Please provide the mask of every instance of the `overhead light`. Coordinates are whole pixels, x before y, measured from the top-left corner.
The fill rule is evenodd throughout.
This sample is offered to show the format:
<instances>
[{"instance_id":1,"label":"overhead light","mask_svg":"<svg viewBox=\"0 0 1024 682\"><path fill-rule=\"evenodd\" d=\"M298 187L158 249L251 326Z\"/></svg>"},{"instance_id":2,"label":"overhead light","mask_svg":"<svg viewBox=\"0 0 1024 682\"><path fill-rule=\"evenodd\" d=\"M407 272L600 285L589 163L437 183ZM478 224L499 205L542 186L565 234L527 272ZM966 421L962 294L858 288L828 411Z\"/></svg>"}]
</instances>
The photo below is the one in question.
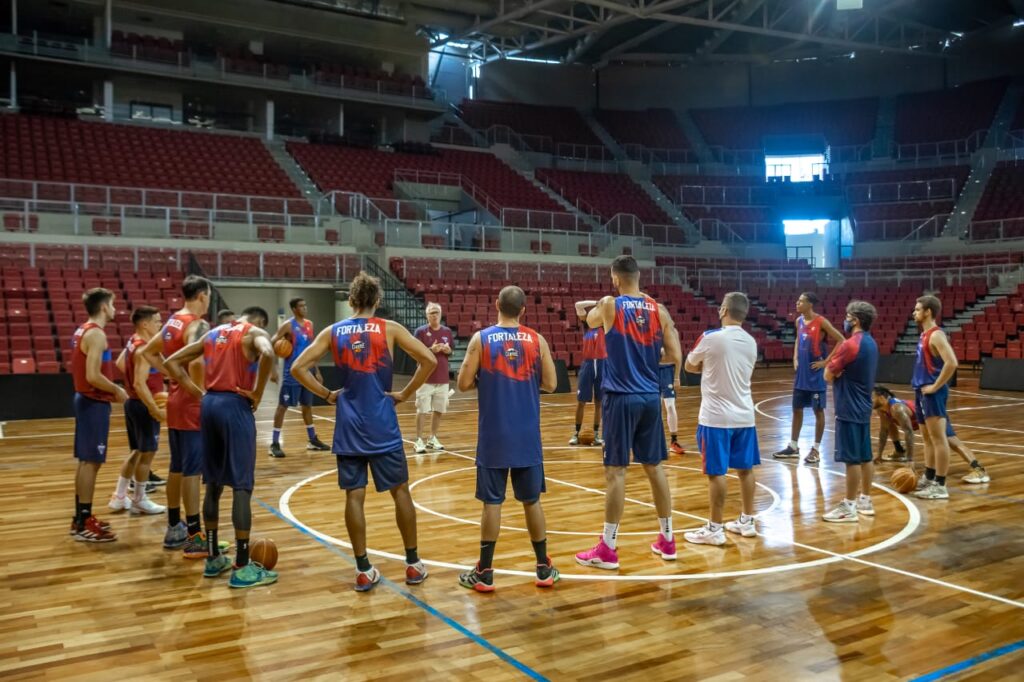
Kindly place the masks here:
<instances>
[{"instance_id":1,"label":"overhead light","mask_svg":"<svg viewBox=\"0 0 1024 682\"><path fill-rule=\"evenodd\" d=\"M1024 26L1024 18L1019 18L1014 21L1012 25L1015 29L1016 28Z\"/></svg>"},{"instance_id":2,"label":"overhead light","mask_svg":"<svg viewBox=\"0 0 1024 682\"><path fill-rule=\"evenodd\" d=\"M836 0L836 9L841 11L844 10L858 10L863 9L863 0Z\"/></svg>"},{"instance_id":3,"label":"overhead light","mask_svg":"<svg viewBox=\"0 0 1024 682\"><path fill-rule=\"evenodd\" d=\"M561 64L561 60L556 60L535 58L512 56L506 58L507 60L516 61L521 61L526 62L548 64Z\"/></svg>"}]
</instances>

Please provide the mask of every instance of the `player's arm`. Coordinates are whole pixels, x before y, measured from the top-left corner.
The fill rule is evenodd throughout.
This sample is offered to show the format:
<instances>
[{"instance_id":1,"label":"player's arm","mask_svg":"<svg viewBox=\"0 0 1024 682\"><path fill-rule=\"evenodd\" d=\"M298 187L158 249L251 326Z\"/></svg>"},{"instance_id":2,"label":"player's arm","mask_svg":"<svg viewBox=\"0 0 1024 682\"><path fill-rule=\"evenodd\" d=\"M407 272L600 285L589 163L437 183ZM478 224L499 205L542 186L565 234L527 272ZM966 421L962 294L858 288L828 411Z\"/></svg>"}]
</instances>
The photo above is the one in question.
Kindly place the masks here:
<instances>
[{"instance_id":1,"label":"player's arm","mask_svg":"<svg viewBox=\"0 0 1024 682\"><path fill-rule=\"evenodd\" d=\"M117 403L124 403L127 399L127 394L123 388L116 384L103 374L102 370L103 356L108 347L105 333L101 329L93 328L84 334L81 341L86 354L86 380L90 385L99 390L114 395Z\"/></svg>"},{"instance_id":2,"label":"player's arm","mask_svg":"<svg viewBox=\"0 0 1024 682\"><path fill-rule=\"evenodd\" d=\"M479 332L475 332L469 343L457 377L457 385L459 390L463 392L469 391L475 388L480 365L481 342Z\"/></svg>"},{"instance_id":3,"label":"player's arm","mask_svg":"<svg viewBox=\"0 0 1024 682\"><path fill-rule=\"evenodd\" d=\"M164 359L162 355L164 346L163 339L163 329L161 332L153 336L145 345L138 349L136 354L144 357L151 367L155 368L166 377L170 378L170 375L164 364Z\"/></svg>"},{"instance_id":4,"label":"player's arm","mask_svg":"<svg viewBox=\"0 0 1024 682\"><path fill-rule=\"evenodd\" d=\"M134 371L134 378L133 387L138 397L145 405L151 416L158 421L162 422L166 422L166 410L159 408L151 391L149 388L147 379L150 371L150 365L141 353L136 352L133 357Z\"/></svg>"},{"instance_id":5,"label":"player's arm","mask_svg":"<svg viewBox=\"0 0 1024 682\"><path fill-rule=\"evenodd\" d=\"M904 445L908 460L913 461L914 438L913 425L910 414L909 408L901 404L896 411L896 417L898 424L904 435Z\"/></svg>"},{"instance_id":6,"label":"player's arm","mask_svg":"<svg viewBox=\"0 0 1024 682\"><path fill-rule=\"evenodd\" d=\"M251 327L247 333L247 340L249 344L251 353L257 355L258 361L256 384L252 390L241 389L240 393L249 399L254 413L261 402L266 385L275 362L275 356L269 334L264 330L257 327Z\"/></svg>"},{"instance_id":7,"label":"player's arm","mask_svg":"<svg viewBox=\"0 0 1024 682\"><path fill-rule=\"evenodd\" d=\"M541 361L541 366L540 389L547 393L552 393L557 387L557 376L553 358L546 340L543 336L538 335L540 345Z\"/></svg>"},{"instance_id":8,"label":"player's arm","mask_svg":"<svg viewBox=\"0 0 1024 682\"><path fill-rule=\"evenodd\" d=\"M932 351L937 353L943 360L944 366L939 376L934 383L921 387L922 394L929 395L934 393L946 384L952 377L958 366L958 361L945 333L940 330L936 333L932 334L929 340L929 344Z\"/></svg>"},{"instance_id":9,"label":"player's arm","mask_svg":"<svg viewBox=\"0 0 1024 682\"><path fill-rule=\"evenodd\" d=\"M290 341L292 335L290 322L285 322L280 325L270 340L272 347L279 340L283 338L289 338ZM276 383L280 380L277 368L277 364L276 360L273 364L271 378L270 380Z\"/></svg>"},{"instance_id":10,"label":"player's arm","mask_svg":"<svg viewBox=\"0 0 1024 682\"><path fill-rule=\"evenodd\" d=\"M185 338L188 344L200 342L200 350L202 347L202 341L205 336L211 329L210 324L204 319L200 318L192 322L185 331ZM200 362L194 362L188 366L188 370L193 382L197 386L204 386L204 363Z\"/></svg>"},{"instance_id":11,"label":"player's arm","mask_svg":"<svg viewBox=\"0 0 1024 682\"><path fill-rule=\"evenodd\" d=\"M339 390L331 391L323 385L319 372L315 374L311 371L318 364L320 360L330 349L331 326L323 329L309 346L296 358L291 367L291 376L313 394L325 400L330 404L335 404Z\"/></svg>"},{"instance_id":12,"label":"player's arm","mask_svg":"<svg viewBox=\"0 0 1024 682\"><path fill-rule=\"evenodd\" d=\"M822 360L811 363L811 367L816 370L825 366L831 360L838 350L841 344L845 341L845 337L831 324L827 318L821 317L821 326L826 335L833 341L833 348L827 357ZM796 344L794 347L794 357L796 357Z\"/></svg>"},{"instance_id":13,"label":"player's arm","mask_svg":"<svg viewBox=\"0 0 1024 682\"><path fill-rule=\"evenodd\" d=\"M423 385L436 368L437 360L433 353L422 342L417 339L402 324L386 321L389 343L395 343L411 357L418 365L416 372L408 384L401 391L389 393L396 403L407 401Z\"/></svg>"},{"instance_id":14,"label":"player's arm","mask_svg":"<svg viewBox=\"0 0 1024 682\"><path fill-rule=\"evenodd\" d=\"M121 350L121 352L115 362L115 365L119 371L123 374L125 374L127 348Z\"/></svg>"},{"instance_id":15,"label":"player's arm","mask_svg":"<svg viewBox=\"0 0 1024 682\"><path fill-rule=\"evenodd\" d=\"M165 366L171 379L177 382L190 394L196 398L202 398L205 392L196 382L193 378L192 367L195 361L203 355L204 340L200 339L186 345L164 361Z\"/></svg>"},{"instance_id":16,"label":"player's arm","mask_svg":"<svg viewBox=\"0 0 1024 682\"><path fill-rule=\"evenodd\" d=\"M577 317L581 320L586 321L588 317L588 311L598 304L598 301L592 300L583 300L581 301L577 301L574 305Z\"/></svg>"},{"instance_id":17,"label":"player's arm","mask_svg":"<svg viewBox=\"0 0 1024 682\"><path fill-rule=\"evenodd\" d=\"M610 329L614 322L615 314L615 299L610 296L605 296L592 307L587 314L586 320L588 327L593 328L604 327L606 333Z\"/></svg>"},{"instance_id":18,"label":"player's arm","mask_svg":"<svg viewBox=\"0 0 1024 682\"><path fill-rule=\"evenodd\" d=\"M798 371L798 357L799 341L799 337L794 344L793 353L793 367L794 371Z\"/></svg>"},{"instance_id":19,"label":"player's arm","mask_svg":"<svg viewBox=\"0 0 1024 682\"><path fill-rule=\"evenodd\" d=\"M706 334L701 334L694 347L686 357L684 365L684 369L691 374L700 374L702 371L702 366L707 350Z\"/></svg>"},{"instance_id":20,"label":"player's arm","mask_svg":"<svg viewBox=\"0 0 1024 682\"><path fill-rule=\"evenodd\" d=\"M883 454L889 438L890 420L887 415L880 413L880 425L878 437L878 448L875 457L875 461L879 461Z\"/></svg>"},{"instance_id":21,"label":"player's arm","mask_svg":"<svg viewBox=\"0 0 1024 682\"><path fill-rule=\"evenodd\" d=\"M832 382L841 375L847 365L852 362L856 353L850 339L846 339L832 355L825 368L824 377L827 382Z\"/></svg>"}]
</instances>

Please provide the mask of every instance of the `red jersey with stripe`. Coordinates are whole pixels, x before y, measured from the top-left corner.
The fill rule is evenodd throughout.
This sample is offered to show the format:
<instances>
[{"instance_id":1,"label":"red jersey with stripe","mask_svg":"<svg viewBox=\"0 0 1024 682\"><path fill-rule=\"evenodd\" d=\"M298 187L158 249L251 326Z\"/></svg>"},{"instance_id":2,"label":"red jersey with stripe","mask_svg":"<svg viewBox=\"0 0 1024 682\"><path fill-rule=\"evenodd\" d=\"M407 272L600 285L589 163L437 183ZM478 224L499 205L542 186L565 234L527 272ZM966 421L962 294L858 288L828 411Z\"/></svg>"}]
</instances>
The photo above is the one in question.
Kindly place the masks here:
<instances>
[{"instance_id":1,"label":"red jersey with stripe","mask_svg":"<svg viewBox=\"0 0 1024 682\"><path fill-rule=\"evenodd\" d=\"M208 332L204 338L204 377L206 389L210 391L240 393L240 389L251 390L255 387L258 363L247 358L244 351L243 342L245 336L253 325L247 322L238 322L228 325L221 325Z\"/></svg>"},{"instance_id":2,"label":"red jersey with stripe","mask_svg":"<svg viewBox=\"0 0 1024 682\"><path fill-rule=\"evenodd\" d=\"M915 431L919 430L919 425L916 418L916 403L912 400L901 400L897 398L892 398L888 400L888 406L887 415L895 422L895 418L893 414L893 407L898 404L904 405L909 411L913 430Z\"/></svg>"},{"instance_id":3,"label":"red jersey with stripe","mask_svg":"<svg viewBox=\"0 0 1024 682\"><path fill-rule=\"evenodd\" d=\"M653 298L642 295L637 297L619 295L615 300L615 316L612 328L605 333L605 341L607 354L602 381L602 390L613 393L660 394L659 367L663 337L658 305Z\"/></svg>"},{"instance_id":4,"label":"red jersey with stripe","mask_svg":"<svg viewBox=\"0 0 1024 682\"><path fill-rule=\"evenodd\" d=\"M584 360L606 359L607 355L605 340L605 332L602 326L594 329L588 329L583 336L583 344L582 351Z\"/></svg>"},{"instance_id":5,"label":"red jersey with stripe","mask_svg":"<svg viewBox=\"0 0 1024 682\"><path fill-rule=\"evenodd\" d=\"M126 390L129 398L135 399L139 398L134 386L135 378L135 368L134 364L136 351L146 345L147 341L137 334L133 334L126 347L125 360L125 372ZM156 368L151 367L146 382L152 395L164 391L164 377Z\"/></svg>"},{"instance_id":6,"label":"red jersey with stripe","mask_svg":"<svg viewBox=\"0 0 1024 682\"><path fill-rule=\"evenodd\" d=\"M920 335L917 350L917 355L912 378L912 386L916 389L934 383L938 378L944 366L944 362L940 356L933 354L930 346L931 336L940 330L939 326L935 326Z\"/></svg>"},{"instance_id":7,"label":"red jersey with stripe","mask_svg":"<svg viewBox=\"0 0 1024 682\"><path fill-rule=\"evenodd\" d=\"M75 332L72 338L72 372L75 391L88 398L99 401L108 402L113 402L114 394L98 389L88 382L86 370L87 354L81 347L81 343L83 335L93 329L104 330L97 323L87 322L79 327ZM102 356L101 373L109 379L113 381L113 363L110 349L106 348L103 352Z\"/></svg>"},{"instance_id":8,"label":"red jersey with stripe","mask_svg":"<svg viewBox=\"0 0 1024 682\"><path fill-rule=\"evenodd\" d=\"M798 390L821 392L826 391L826 384L824 378L824 367L816 370L811 367L811 363L825 359L828 353L822 328L822 316L816 316L809 322L805 321L804 316L799 316L797 323L797 368L794 381L794 388Z\"/></svg>"},{"instance_id":9,"label":"red jersey with stripe","mask_svg":"<svg viewBox=\"0 0 1024 682\"><path fill-rule=\"evenodd\" d=\"M200 399L193 396L185 390L175 381L171 381L167 405L167 427L175 429L189 431L197 431L201 428L199 424L200 410ZM185 332L191 324L201 317L191 313L176 312L172 314L161 331L163 338L163 357L169 357L186 345Z\"/></svg>"}]
</instances>

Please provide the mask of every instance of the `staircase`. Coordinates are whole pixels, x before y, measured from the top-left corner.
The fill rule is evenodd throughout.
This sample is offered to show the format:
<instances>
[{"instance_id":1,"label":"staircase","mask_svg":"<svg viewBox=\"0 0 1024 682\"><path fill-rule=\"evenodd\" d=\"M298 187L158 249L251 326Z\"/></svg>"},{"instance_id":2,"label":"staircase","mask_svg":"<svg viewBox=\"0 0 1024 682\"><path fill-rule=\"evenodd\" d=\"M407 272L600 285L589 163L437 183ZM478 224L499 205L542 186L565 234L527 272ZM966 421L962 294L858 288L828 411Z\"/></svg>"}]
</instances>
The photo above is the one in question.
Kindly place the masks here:
<instances>
[{"instance_id":1,"label":"staircase","mask_svg":"<svg viewBox=\"0 0 1024 682\"><path fill-rule=\"evenodd\" d=\"M872 141L872 159L891 158L894 141L895 111L895 97L880 97L876 116L875 135Z\"/></svg>"},{"instance_id":2,"label":"staircase","mask_svg":"<svg viewBox=\"0 0 1024 682\"><path fill-rule=\"evenodd\" d=\"M982 148L973 155L970 174L960 195L957 199L952 216L942 232L943 236L960 236L966 231L972 220L976 209L984 193L988 181L998 161L998 144L1008 131L1024 95L1024 85L1015 81L1007 89L984 140Z\"/></svg>"},{"instance_id":3,"label":"staircase","mask_svg":"<svg viewBox=\"0 0 1024 682\"><path fill-rule=\"evenodd\" d=\"M450 103L449 107L442 120L447 123L452 123L464 131L473 141L475 146L486 148L488 145L486 140L481 133L467 124L461 117L458 109L456 105Z\"/></svg>"},{"instance_id":4,"label":"staircase","mask_svg":"<svg viewBox=\"0 0 1024 682\"><path fill-rule=\"evenodd\" d=\"M687 236L687 243L696 244L701 240L701 234L699 230L666 195L662 192L660 188L647 177L645 179L646 172L642 173L635 169L634 170L631 163L627 168L630 170L629 174L634 183L641 187L644 191L672 220L674 224L684 229Z\"/></svg>"},{"instance_id":5,"label":"staircase","mask_svg":"<svg viewBox=\"0 0 1024 682\"><path fill-rule=\"evenodd\" d=\"M264 144L272 157L277 164L300 190L303 196L311 205L315 211L324 196L294 158L287 152L284 141L276 139L272 141L264 140Z\"/></svg>"},{"instance_id":6,"label":"staircase","mask_svg":"<svg viewBox=\"0 0 1024 682\"><path fill-rule=\"evenodd\" d=\"M612 153L613 157L616 161L623 162L627 160L627 156L622 148L614 138L597 120L589 110L580 109L579 112L592 131Z\"/></svg>"},{"instance_id":7,"label":"staircase","mask_svg":"<svg viewBox=\"0 0 1024 682\"><path fill-rule=\"evenodd\" d=\"M676 111L675 115L692 148L697 155L699 163L706 166L714 164L716 160L712 151L699 128L688 111Z\"/></svg>"},{"instance_id":8,"label":"staircase","mask_svg":"<svg viewBox=\"0 0 1024 682\"><path fill-rule=\"evenodd\" d=\"M998 300L1016 292L1017 284L1000 284L999 286L991 288L987 295L979 298L972 304L950 318L943 319L942 326L947 333L960 330L962 326L969 322L979 313L990 307L995 305ZM908 321L907 326L897 342L896 353L915 354L920 333L912 317Z\"/></svg>"}]
</instances>

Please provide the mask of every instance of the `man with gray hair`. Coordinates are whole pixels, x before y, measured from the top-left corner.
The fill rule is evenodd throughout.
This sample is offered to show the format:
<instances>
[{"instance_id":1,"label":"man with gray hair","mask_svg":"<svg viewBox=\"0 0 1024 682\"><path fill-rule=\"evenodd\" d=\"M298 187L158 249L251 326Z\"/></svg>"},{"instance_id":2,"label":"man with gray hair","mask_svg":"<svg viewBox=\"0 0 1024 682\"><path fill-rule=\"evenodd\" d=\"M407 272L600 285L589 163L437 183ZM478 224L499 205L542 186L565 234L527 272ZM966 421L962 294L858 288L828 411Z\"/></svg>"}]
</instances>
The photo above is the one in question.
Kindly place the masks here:
<instances>
[{"instance_id":1,"label":"man with gray hair","mask_svg":"<svg viewBox=\"0 0 1024 682\"><path fill-rule=\"evenodd\" d=\"M427 324L415 329L414 336L419 340L433 353L437 361L437 366L432 374L416 393L417 427L417 438L414 448L417 454L425 453L428 446L437 452L444 449L437 436L442 414L446 413L450 395L449 386L449 357L452 353L455 335L450 328L441 325L442 309L437 302L429 302L425 309ZM424 442L424 431L428 415L431 416L430 438Z\"/></svg>"},{"instance_id":2,"label":"man with gray hair","mask_svg":"<svg viewBox=\"0 0 1024 682\"><path fill-rule=\"evenodd\" d=\"M875 516L870 494L873 478L873 458L870 429L875 379L879 354L877 345L869 331L878 314L872 304L854 299L847 305L844 330L849 336L836 350L825 369L825 381L833 383L836 420L834 458L846 466L846 491L844 501L823 516L824 521L836 523L857 523L859 515Z\"/></svg>"},{"instance_id":3,"label":"man with gray hair","mask_svg":"<svg viewBox=\"0 0 1024 682\"><path fill-rule=\"evenodd\" d=\"M709 522L697 530L683 534L690 543L718 545L725 544L725 530L747 537L756 537L754 506L755 480L753 466L761 464L755 425L755 412L751 392L751 377L757 361L756 340L741 327L749 312L749 300L743 292L730 292L725 295L718 312L722 326L703 333L685 360L685 371L701 374L701 405L698 418L697 441L709 487ZM735 470L741 486L742 512L738 519L723 524L724 505L727 492L726 474L730 468Z\"/></svg>"}]
</instances>

